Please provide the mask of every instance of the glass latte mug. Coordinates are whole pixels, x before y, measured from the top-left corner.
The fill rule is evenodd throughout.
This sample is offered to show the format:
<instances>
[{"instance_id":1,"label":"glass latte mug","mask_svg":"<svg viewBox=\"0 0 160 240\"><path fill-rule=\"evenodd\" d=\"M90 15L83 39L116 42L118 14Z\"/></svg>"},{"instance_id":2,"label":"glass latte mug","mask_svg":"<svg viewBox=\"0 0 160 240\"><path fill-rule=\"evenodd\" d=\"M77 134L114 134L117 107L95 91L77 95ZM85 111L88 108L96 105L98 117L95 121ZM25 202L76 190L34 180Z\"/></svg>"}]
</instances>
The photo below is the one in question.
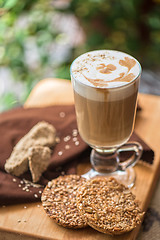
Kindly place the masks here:
<instances>
[{"instance_id":1,"label":"glass latte mug","mask_svg":"<svg viewBox=\"0 0 160 240\"><path fill-rule=\"evenodd\" d=\"M80 134L82 138L92 149L90 158L92 167L92 169L83 176L90 178L97 175L108 176L112 176L118 179L126 185L130 187L133 186L135 179L135 173L132 167L133 167L140 158L142 153L142 146L136 142L127 142L133 132L135 117L137 102L137 97L139 82L141 74L141 67L138 61L128 54L122 52L110 50L98 50L83 54L74 60L71 66L71 77L74 93L75 105L78 128ZM121 155L128 156L124 158L121 160Z\"/></svg>"}]
</instances>

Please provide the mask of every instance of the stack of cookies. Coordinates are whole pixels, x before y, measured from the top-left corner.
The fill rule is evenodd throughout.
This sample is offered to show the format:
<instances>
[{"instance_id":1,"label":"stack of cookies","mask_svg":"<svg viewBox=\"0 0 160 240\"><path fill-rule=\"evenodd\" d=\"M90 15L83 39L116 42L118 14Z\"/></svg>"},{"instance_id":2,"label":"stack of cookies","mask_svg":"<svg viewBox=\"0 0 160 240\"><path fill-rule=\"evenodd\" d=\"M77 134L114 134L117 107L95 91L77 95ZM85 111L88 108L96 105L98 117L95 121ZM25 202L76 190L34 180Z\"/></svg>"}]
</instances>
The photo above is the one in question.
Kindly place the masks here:
<instances>
[{"instance_id":1,"label":"stack of cookies","mask_svg":"<svg viewBox=\"0 0 160 240\"><path fill-rule=\"evenodd\" d=\"M107 234L118 235L132 230L141 223L144 214L141 210L138 202L132 192L126 187L113 178L98 177L88 180L77 175L68 175L64 176L61 176L49 182L48 183L43 192L41 198L43 207L48 216L61 226L71 228L82 228L89 226L99 231Z\"/></svg>"}]
</instances>

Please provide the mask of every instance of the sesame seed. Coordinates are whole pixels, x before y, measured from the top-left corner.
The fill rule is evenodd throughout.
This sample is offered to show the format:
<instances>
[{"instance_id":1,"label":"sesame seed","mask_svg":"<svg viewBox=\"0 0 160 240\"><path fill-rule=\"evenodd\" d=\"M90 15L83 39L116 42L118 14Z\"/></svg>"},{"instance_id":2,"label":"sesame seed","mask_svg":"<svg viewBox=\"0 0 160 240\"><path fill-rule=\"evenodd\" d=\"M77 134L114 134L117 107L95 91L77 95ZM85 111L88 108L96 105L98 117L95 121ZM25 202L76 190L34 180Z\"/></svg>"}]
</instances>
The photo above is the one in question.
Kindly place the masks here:
<instances>
[{"instance_id":1,"label":"sesame seed","mask_svg":"<svg viewBox=\"0 0 160 240\"><path fill-rule=\"evenodd\" d=\"M33 197L38 198L38 195L36 194L33 195L35 196Z\"/></svg>"},{"instance_id":2,"label":"sesame seed","mask_svg":"<svg viewBox=\"0 0 160 240\"><path fill-rule=\"evenodd\" d=\"M77 129L73 129L72 134L72 135L76 137L78 134L78 130Z\"/></svg>"},{"instance_id":3,"label":"sesame seed","mask_svg":"<svg viewBox=\"0 0 160 240\"><path fill-rule=\"evenodd\" d=\"M58 137L57 136L55 140L57 144L58 143L60 142L60 138Z\"/></svg>"},{"instance_id":4,"label":"sesame seed","mask_svg":"<svg viewBox=\"0 0 160 240\"><path fill-rule=\"evenodd\" d=\"M70 140L71 138L69 135L65 137L64 140L66 142Z\"/></svg>"},{"instance_id":5,"label":"sesame seed","mask_svg":"<svg viewBox=\"0 0 160 240\"><path fill-rule=\"evenodd\" d=\"M70 149L70 146L69 145L65 145L65 149Z\"/></svg>"},{"instance_id":6,"label":"sesame seed","mask_svg":"<svg viewBox=\"0 0 160 240\"><path fill-rule=\"evenodd\" d=\"M77 141L77 137L74 137L73 140L75 143Z\"/></svg>"},{"instance_id":7,"label":"sesame seed","mask_svg":"<svg viewBox=\"0 0 160 240\"><path fill-rule=\"evenodd\" d=\"M51 188L52 186L52 182L50 182L52 181L48 182L48 187Z\"/></svg>"},{"instance_id":8,"label":"sesame seed","mask_svg":"<svg viewBox=\"0 0 160 240\"><path fill-rule=\"evenodd\" d=\"M58 154L60 156L64 153L61 151L59 151Z\"/></svg>"},{"instance_id":9,"label":"sesame seed","mask_svg":"<svg viewBox=\"0 0 160 240\"><path fill-rule=\"evenodd\" d=\"M79 141L76 141L75 144L77 147L79 145Z\"/></svg>"},{"instance_id":10,"label":"sesame seed","mask_svg":"<svg viewBox=\"0 0 160 240\"><path fill-rule=\"evenodd\" d=\"M75 138L78 134L79 133L72 133L72 134Z\"/></svg>"},{"instance_id":11,"label":"sesame seed","mask_svg":"<svg viewBox=\"0 0 160 240\"><path fill-rule=\"evenodd\" d=\"M18 187L21 187L21 184L19 184Z\"/></svg>"},{"instance_id":12,"label":"sesame seed","mask_svg":"<svg viewBox=\"0 0 160 240\"><path fill-rule=\"evenodd\" d=\"M59 114L61 118L64 118L65 117L65 113L64 112L60 112L60 114Z\"/></svg>"},{"instance_id":13,"label":"sesame seed","mask_svg":"<svg viewBox=\"0 0 160 240\"><path fill-rule=\"evenodd\" d=\"M17 181L14 177L13 180L13 182L16 182Z\"/></svg>"}]
</instances>

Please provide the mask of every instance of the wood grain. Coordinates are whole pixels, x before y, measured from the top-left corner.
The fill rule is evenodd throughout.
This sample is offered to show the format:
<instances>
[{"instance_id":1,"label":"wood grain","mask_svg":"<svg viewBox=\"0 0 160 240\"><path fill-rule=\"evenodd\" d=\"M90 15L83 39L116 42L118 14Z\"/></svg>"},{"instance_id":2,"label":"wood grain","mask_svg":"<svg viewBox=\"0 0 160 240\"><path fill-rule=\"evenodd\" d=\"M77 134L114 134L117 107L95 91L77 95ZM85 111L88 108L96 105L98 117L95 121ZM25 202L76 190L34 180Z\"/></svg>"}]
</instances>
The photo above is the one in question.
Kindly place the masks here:
<instances>
[{"instance_id":1,"label":"wood grain","mask_svg":"<svg viewBox=\"0 0 160 240\"><path fill-rule=\"evenodd\" d=\"M76 230L66 229L57 225L50 219L46 215L42 208L41 203L35 203L33 204L23 204L14 206L2 207L0 209L0 239L11 240L19 240L23 238L25 240L50 239L59 240L68 240L72 239L83 240L89 240L93 239L98 240L125 240L135 239L139 231L139 227L127 234L116 237L109 236L98 232L88 227L87 229ZM138 99L143 110L139 112L137 116L135 129L137 133L155 152L154 164L151 166L143 165L139 163L135 167L136 175L137 175L135 187L132 189L141 203L143 210L146 210L149 204L159 175L160 169L159 159L160 155L160 151L159 147L160 143L160 97L150 95L140 94ZM41 107L56 104L64 104L73 103L73 94L71 85L69 81L56 79L46 79L42 81L34 88L24 106L26 107L33 107L37 106ZM89 167L84 164L80 164L78 169L79 173L83 173Z\"/></svg>"}]
</instances>

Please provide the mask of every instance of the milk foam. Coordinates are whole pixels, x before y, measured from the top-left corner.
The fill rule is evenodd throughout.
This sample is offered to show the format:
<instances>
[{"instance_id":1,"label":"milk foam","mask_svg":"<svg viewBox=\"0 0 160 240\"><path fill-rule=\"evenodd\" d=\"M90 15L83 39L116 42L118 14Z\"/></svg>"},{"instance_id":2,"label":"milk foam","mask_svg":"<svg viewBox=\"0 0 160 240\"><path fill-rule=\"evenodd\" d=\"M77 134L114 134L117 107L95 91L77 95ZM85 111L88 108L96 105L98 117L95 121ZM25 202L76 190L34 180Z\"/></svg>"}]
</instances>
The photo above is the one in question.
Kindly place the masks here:
<instances>
[{"instance_id":1,"label":"milk foam","mask_svg":"<svg viewBox=\"0 0 160 240\"><path fill-rule=\"evenodd\" d=\"M94 82L96 79L103 80L105 85L106 82L108 86L96 86L99 87L105 88L108 87L118 87L124 85L128 83L121 80L119 81L114 82L113 80L114 80L120 77L120 74L124 73L124 77L125 76L129 74L133 74L135 79L139 74L140 70L140 65L136 59L129 55L125 53L111 50L96 50L98 51L94 51L87 53L86 53L78 57L73 63L71 67L72 74L74 78L75 78L82 83L89 86L95 86L89 80L88 82L88 78L93 80ZM120 65L120 60L125 61L125 58L135 61L135 64L130 70L125 66ZM115 70L111 70L110 73L103 73L103 71L107 70L107 65L112 65L116 68Z\"/></svg>"},{"instance_id":2,"label":"milk foam","mask_svg":"<svg viewBox=\"0 0 160 240\"><path fill-rule=\"evenodd\" d=\"M109 50L98 50L90 52L84 54L75 59L71 67L71 78L75 80L74 83L74 88L76 92L85 97L95 100L104 100L103 94L98 91L94 91L97 89L107 89L113 93L108 96L111 100L117 99L117 92L116 88L122 87L122 90L118 90L120 100L124 94L130 96L134 91L135 86L131 86L134 79L135 79L140 75L141 69L139 62L131 56L125 53L117 51ZM83 88L85 84L86 88Z\"/></svg>"}]
</instances>

